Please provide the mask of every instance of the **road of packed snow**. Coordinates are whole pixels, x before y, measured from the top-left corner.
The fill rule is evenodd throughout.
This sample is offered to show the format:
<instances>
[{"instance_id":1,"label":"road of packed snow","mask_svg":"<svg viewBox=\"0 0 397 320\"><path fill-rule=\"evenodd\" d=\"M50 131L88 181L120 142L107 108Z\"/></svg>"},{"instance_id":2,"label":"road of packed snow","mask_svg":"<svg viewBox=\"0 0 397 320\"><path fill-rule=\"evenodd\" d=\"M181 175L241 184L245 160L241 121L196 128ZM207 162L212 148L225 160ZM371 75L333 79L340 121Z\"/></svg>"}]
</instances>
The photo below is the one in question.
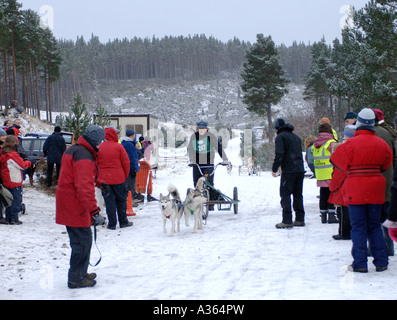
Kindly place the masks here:
<instances>
[{"instance_id":1,"label":"road of packed snow","mask_svg":"<svg viewBox=\"0 0 397 320\"><path fill-rule=\"evenodd\" d=\"M72 290L67 288L67 276L70 254L69 240L65 227L55 224L55 197L24 184L24 201L28 213L20 218L23 224L19 226L0 225L0 299L49 299L53 300L88 299L181 300L320 299L397 299L394 288L397 271L396 257L391 257L388 271L377 273L369 257L369 274L359 274L348 272L347 267L351 262L351 241L334 241L331 236L337 233L337 225L321 224L319 216L316 181L312 179L304 179L304 197L306 213L306 227L287 230L278 230L273 226L281 220L281 210L279 202L279 178L273 178L269 172L264 172L259 176L238 175L237 168L229 176L223 166L216 173L215 186L230 197L234 186L238 187L240 203L237 216L231 211L211 212L203 230L193 235L193 218L188 229L181 222L181 232L172 237L164 234L162 228L162 220L157 202L150 202L145 207L136 209L137 216L130 218L135 224L130 228L111 230L99 228L97 243L103 259L98 267L88 269L98 274L96 287ZM185 164L173 164L166 169L157 171L153 194L156 198L161 192L166 193L169 182L177 187L182 195L193 185L191 169ZM228 152L233 164L238 164L238 138L230 141ZM99 251L93 245L91 262L95 263L99 257Z\"/></svg>"}]
</instances>

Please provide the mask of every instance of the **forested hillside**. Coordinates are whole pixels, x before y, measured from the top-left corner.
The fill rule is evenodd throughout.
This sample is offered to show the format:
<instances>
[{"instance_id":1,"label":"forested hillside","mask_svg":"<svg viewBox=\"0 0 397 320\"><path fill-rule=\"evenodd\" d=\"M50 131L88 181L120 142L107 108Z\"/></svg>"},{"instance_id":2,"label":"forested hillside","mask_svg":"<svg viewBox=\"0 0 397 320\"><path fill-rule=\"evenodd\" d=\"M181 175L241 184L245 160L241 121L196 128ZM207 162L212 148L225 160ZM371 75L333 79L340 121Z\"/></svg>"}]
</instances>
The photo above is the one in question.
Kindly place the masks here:
<instances>
[{"instance_id":1,"label":"forested hillside","mask_svg":"<svg viewBox=\"0 0 397 320\"><path fill-rule=\"evenodd\" d=\"M123 110L130 112L155 112L164 120L169 118L172 113L181 115L181 120L186 121L194 115L218 121L235 118L252 117L242 102L241 81L242 67L253 44L235 38L226 42L204 35L153 37L149 38L115 39L102 44L94 32L90 39L55 39L51 31L41 26L38 14L31 10L22 10L17 0L0 0L0 105L9 107L13 100L26 108L29 113L36 114L41 110L48 110L48 119L51 120L51 111L69 111L78 92L92 113L101 105L108 113ZM324 39L308 44L294 42L291 46L277 45L278 59L291 85L301 85L299 92L304 88L304 96L315 119L327 115L339 130L343 125L343 116L346 111L358 111L364 107L381 108L385 113L386 119L391 120L397 108L397 24L397 1L371 0L363 9L352 11L353 23L342 31L340 39L335 39L331 44Z\"/></svg>"},{"instance_id":2,"label":"forested hillside","mask_svg":"<svg viewBox=\"0 0 397 320\"><path fill-rule=\"evenodd\" d=\"M221 79L223 72L239 73L247 52L251 45L236 38L225 43L204 35L197 35L190 37L171 37L144 39L137 38L131 39L114 40L107 43L101 43L97 37L93 35L88 41L81 37L74 41L59 40L59 44L62 60L60 81L55 84L54 102L61 110L69 105L72 97L79 91L89 105L97 105L112 97L104 97L99 94L104 89L108 92L112 89L118 91L122 88L134 86L134 81L138 80L139 86L146 80L173 80L169 83L185 83L189 80L207 80L211 81L215 78ZM292 80L296 83L301 83L308 69L311 59L311 46L295 43L290 47L280 46L280 58Z\"/></svg>"}]
</instances>

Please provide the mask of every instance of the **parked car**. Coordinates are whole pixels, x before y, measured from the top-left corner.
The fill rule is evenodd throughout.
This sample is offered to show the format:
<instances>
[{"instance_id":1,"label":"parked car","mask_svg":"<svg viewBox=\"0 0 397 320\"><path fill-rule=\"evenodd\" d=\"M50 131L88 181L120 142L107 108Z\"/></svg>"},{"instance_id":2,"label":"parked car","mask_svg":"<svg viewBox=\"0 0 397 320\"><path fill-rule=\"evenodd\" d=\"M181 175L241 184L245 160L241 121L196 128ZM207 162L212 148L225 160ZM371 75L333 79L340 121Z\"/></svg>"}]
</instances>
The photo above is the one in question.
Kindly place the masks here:
<instances>
[{"instance_id":1,"label":"parked car","mask_svg":"<svg viewBox=\"0 0 397 320\"><path fill-rule=\"evenodd\" d=\"M40 159L44 156L43 147L46 140L51 134L31 133L27 133L24 137L20 138L20 152L26 155L26 158L35 162ZM67 132L62 131L61 134L64 138L66 143L67 148L71 146L74 142L73 139L74 137L73 133ZM43 158L46 160L46 157Z\"/></svg>"},{"instance_id":2,"label":"parked car","mask_svg":"<svg viewBox=\"0 0 397 320\"><path fill-rule=\"evenodd\" d=\"M26 159L35 162L40 159L44 156L43 147L45 142L48 137L48 135L35 134L28 134L20 138L20 142L19 144L20 146L19 151L20 153L25 155Z\"/></svg>"}]
</instances>

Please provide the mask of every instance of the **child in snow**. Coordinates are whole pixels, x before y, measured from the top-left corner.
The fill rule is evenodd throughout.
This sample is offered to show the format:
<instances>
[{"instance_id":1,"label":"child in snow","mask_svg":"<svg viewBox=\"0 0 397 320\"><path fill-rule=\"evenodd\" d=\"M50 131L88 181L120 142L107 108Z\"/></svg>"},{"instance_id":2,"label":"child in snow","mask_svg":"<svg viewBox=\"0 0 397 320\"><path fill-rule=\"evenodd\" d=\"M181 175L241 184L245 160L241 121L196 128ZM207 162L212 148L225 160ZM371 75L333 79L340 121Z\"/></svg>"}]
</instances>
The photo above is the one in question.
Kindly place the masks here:
<instances>
[{"instance_id":1,"label":"child in snow","mask_svg":"<svg viewBox=\"0 0 397 320\"><path fill-rule=\"evenodd\" d=\"M19 225L23 223L18 219L18 215L21 210L22 199L23 170L28 168L33 164L29 161L24 161L17 152L19 142L17 136L9 135L6 139L2 149L4 154L1 158L1 176L4 186L11 192L13 199L11 206L5 210L6 222L11 224Z\"/></svg>"}]
</instances>

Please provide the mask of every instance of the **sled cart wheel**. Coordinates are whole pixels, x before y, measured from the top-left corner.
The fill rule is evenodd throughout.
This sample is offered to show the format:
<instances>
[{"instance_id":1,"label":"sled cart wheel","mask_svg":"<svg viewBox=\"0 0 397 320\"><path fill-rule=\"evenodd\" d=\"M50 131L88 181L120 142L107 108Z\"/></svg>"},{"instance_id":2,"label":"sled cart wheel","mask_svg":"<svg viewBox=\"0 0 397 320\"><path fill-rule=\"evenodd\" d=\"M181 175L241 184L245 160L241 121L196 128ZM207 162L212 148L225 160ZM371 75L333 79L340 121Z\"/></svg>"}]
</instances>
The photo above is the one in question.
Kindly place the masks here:
<instances>
[{"instance_id":1,"label":"sled cart wheel","mask_svg":"<svg viewBox=\"0 0 397 320\"><path fill-rule=\"evenodd\" d=\"M238 214L238 191L237 187L234 187L233 194L233 204L234 214Z\"/></svg>"},{"instance_id":2,"label":"sled cart wheel","mask_svg":"<svg viewBox=\"0 0 397 320\"><path fill-rule=\"evenodd\" d=\"M205 190L206 195L207 199L207 203L204 204L203 209L202 218L204 221L208 218L209 210L209 203L208 205L209 198L209 191L207 190Z\"/></svg>"}]
</instances>

